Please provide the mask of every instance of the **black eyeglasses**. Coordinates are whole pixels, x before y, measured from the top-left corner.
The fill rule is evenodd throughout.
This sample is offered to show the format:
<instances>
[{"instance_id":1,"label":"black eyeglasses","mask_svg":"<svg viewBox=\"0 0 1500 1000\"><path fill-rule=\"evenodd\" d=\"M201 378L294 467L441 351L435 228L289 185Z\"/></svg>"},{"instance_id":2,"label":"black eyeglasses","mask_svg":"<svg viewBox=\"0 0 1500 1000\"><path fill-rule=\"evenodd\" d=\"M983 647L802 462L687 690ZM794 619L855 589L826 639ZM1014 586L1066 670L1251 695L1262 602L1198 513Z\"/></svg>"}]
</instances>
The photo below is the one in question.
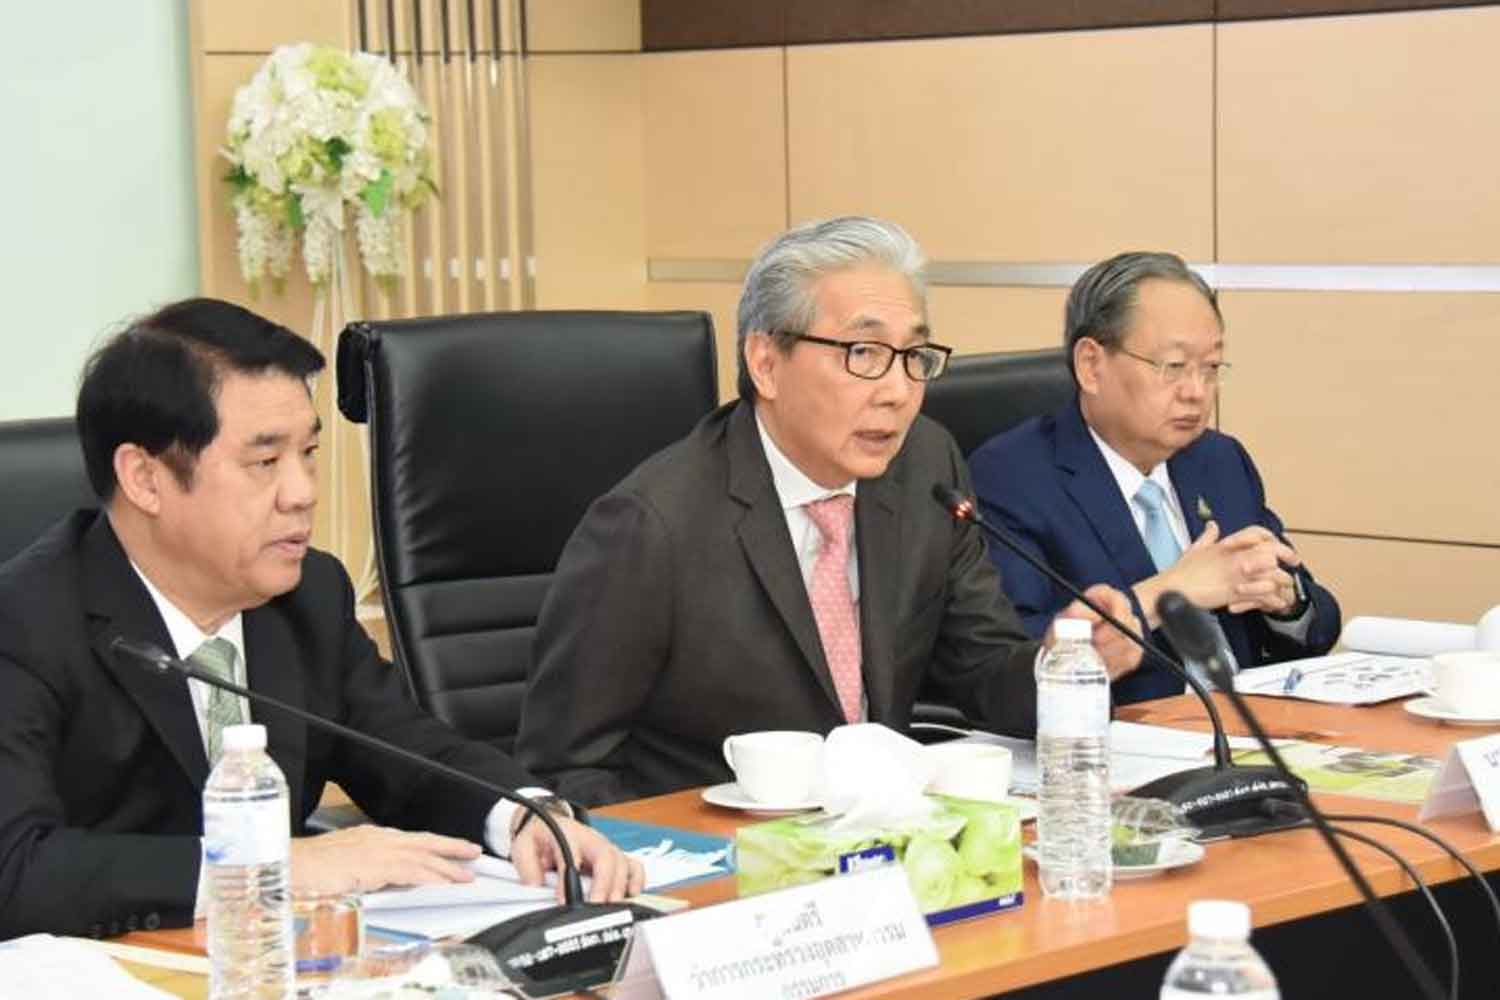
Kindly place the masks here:
<instances>
[{"instance_id":1,"label":"black eyeglasses","mask_svg":"<svg viewBox=\"0 0 1500 1000\"><path fill-rule=\"evenodd\" d=\"M842 349L845 353L845 368L850 374L862 379L877 380L885 376L892 366L896 357L901 356L906 374L914 381L925 382L938 378L945 372L952 349L942 345L924 343L901 349L876 341L841 341L800 333L780 331L779 335L803 341Z\"/></svg>"}]
</instances>

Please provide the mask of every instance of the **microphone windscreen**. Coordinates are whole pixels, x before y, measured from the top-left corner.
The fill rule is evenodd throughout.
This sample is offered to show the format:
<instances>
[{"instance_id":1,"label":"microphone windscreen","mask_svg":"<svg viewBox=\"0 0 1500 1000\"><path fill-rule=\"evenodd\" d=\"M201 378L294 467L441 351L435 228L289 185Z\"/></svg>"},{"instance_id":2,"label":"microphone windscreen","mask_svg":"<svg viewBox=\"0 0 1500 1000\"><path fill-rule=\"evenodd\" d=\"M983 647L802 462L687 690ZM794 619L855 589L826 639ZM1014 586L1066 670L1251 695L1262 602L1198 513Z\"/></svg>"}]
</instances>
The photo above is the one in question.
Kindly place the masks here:
<instances>
[{"instance_id":1,"label":"microphone windscreen","mask_svg":"<svg viewBox=\"0 0 1500 1000\"><path fill-rule=\"evenodd\" d=\"M1178 591L1168 591L1158 599L1157 612L1164 630L1174 646L1184 659L1205 662L1216 656L1218 651L1218 638L1212 619L1207 612L1194 605Z\"/></svg>"}]
</instances>

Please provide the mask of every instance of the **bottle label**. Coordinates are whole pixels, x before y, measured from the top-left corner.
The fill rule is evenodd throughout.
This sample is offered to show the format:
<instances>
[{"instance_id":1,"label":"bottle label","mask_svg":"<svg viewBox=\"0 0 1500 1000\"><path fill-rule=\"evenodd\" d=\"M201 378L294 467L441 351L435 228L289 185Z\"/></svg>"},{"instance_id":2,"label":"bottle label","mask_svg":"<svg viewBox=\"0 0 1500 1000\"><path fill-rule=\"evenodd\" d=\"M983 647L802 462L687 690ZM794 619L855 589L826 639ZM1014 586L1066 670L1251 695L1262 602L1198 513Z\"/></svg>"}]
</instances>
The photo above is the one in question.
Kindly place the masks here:
<instances>
[{"instance_id":1,"label":"bottle label","mask_svg":"<svg viewBox=\"0 0 1500 1000\"><path fill-rule=\"evenodd\" d=\"M1101 737L1107 735L1109 720L1109 688L1102 684L1071 687L1065 687L1042 684L1038 688L1038 735L1062 738L1084 738Z\"/></svg>"},{"instance_id":2,"label":"bottle label","mask_svg":"<svg viewBox=\"0 0 1500 1000\"><path fill-rule=\"evenodd\" d=\"M1190 992L1174 987L1164 985L1159 994L1160 1000L1202 1000L1206 993L1200 992ZM1240 1000L1280 1000L1278 989L1267 989L1232 994Z\"/></svg>"},{"instance_id":3,"label":"bottle label","mask_svg":"<svg viewBox=\"0 0 1500 1000\"><path fill-rule=\"evenodd\" d=\"M234 802L205 802L203 851L205 865L244 866L288 861L290 829L289 804L285 797L277 795L258 800Z\"/></svg>"}]
</instances>

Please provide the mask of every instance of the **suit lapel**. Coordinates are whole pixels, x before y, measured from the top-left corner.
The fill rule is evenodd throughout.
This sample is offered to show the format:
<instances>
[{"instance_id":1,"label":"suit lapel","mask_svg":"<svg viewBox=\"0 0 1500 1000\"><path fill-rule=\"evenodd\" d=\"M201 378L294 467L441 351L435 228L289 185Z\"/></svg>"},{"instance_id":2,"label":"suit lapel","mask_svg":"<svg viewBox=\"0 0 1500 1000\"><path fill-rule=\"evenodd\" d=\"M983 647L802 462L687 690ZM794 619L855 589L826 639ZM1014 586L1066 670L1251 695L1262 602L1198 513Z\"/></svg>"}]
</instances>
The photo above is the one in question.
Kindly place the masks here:
<instances>
[{"instance_id":1,"label":"suit lapel","mask_svg":"<svg viewBox=\"0 0 1500 1000\"><path fill-rule=\"evenodd\" d=\"M1168 469L1185 521L1190 540L1196 540L1205 527L1205 511L1211 518L1214 504L1208 490L1209 481L1197 457L1197 450L1191 445L1168 460Z\"/></svg>"},{"instance_id":2,"label":"suit lapel","mask_svg":"<svg viewBox=\"0 0 1500 1000\"><path fill-rule=\"evenodd\" d=\"M892 576L894 568L901 566L901 520L896 499L899 492L900 462L899 456L884 477L859 482L856 506L856 538L859 556L862 673L868 701L868 716L873 721L891 718L895 695L894 642L896 588Z\"/></svg>"},{"instance_id":3,"label":"suit lapel","mask_svg":"<svg viewBox=\"0 0 1500 1000\"><path fill-rule=\"evenodd\" d=\"M89 622L91 647L102 666L138 706L196 788L207 782L208 761L185 678L175 672L163 673L114 654L109 646L117 636L153 643L169 653L176 653L164 622L110 526L106 515L102 512L83 540L84 603Z\"/></svg>"},{"instance_id":4,"label":"suit lapel","mask_svg":"<svg viewBox=\"0 0 1500 1000\"><path fill-rule=\"evenodd\" d=\"M1054 462L1067 474L1061 477L1070 496L1080 509L1119 573L1119 578L1128 581L1141 580L1154 575L1157 571L1118 485L1097 445L1088 431L1076 398L1058 417Z\"/></svg>"},{"instance_id":5,"label":"suit lapel","mask_svg":"<svg viewBox=\"0 0 1500 1000\"><path fill-rule=\"evenodd\" d=\"M805 584L789 537L785 515L774 487L751 406L741 402L731 416L726 433L726 446L729 463L729 496L745 508L736 530L746 559L831 703L840 705L814 620Z\"/></svg>"},{"instance_id":6,"label":"suit lapel","mask_svg":"<svg viewBox=\"0 0 1500 1000\"><path fill-rule=\"evenodd\" d=\"M307 707L297 644L284 616L279 613L273 604L246 611L243 620L248 686L253 690L301 708ZM274 708L251 704L251 718L266 727L268 750L287 779L294 811L300 807L306 767L306 726L298 720Z\"/></svg>"}]
</instances>

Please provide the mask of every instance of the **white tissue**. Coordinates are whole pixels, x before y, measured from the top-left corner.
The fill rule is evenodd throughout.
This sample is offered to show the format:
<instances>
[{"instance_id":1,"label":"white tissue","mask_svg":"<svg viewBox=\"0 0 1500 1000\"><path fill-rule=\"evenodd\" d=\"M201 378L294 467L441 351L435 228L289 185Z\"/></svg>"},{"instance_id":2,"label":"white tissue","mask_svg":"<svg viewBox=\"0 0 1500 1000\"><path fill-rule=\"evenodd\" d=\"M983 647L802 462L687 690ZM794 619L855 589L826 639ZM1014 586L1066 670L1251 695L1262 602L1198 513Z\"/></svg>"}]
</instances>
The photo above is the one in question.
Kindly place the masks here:
<instances>
[{"instance_id":1,"label":"white tissue","mask_svg":"<svg viewBox=\"0 0 1500 1000\"><path fill-rule=\"evenodd\" d=\"M933 778L934 763L921 753L921 744L877 723L844 725L831 731L825 741L818 775L812 794L827 812L839 816L835 828L896 828L931 815L936 805L922 794Z\"/></svg>"}]
</instances>

